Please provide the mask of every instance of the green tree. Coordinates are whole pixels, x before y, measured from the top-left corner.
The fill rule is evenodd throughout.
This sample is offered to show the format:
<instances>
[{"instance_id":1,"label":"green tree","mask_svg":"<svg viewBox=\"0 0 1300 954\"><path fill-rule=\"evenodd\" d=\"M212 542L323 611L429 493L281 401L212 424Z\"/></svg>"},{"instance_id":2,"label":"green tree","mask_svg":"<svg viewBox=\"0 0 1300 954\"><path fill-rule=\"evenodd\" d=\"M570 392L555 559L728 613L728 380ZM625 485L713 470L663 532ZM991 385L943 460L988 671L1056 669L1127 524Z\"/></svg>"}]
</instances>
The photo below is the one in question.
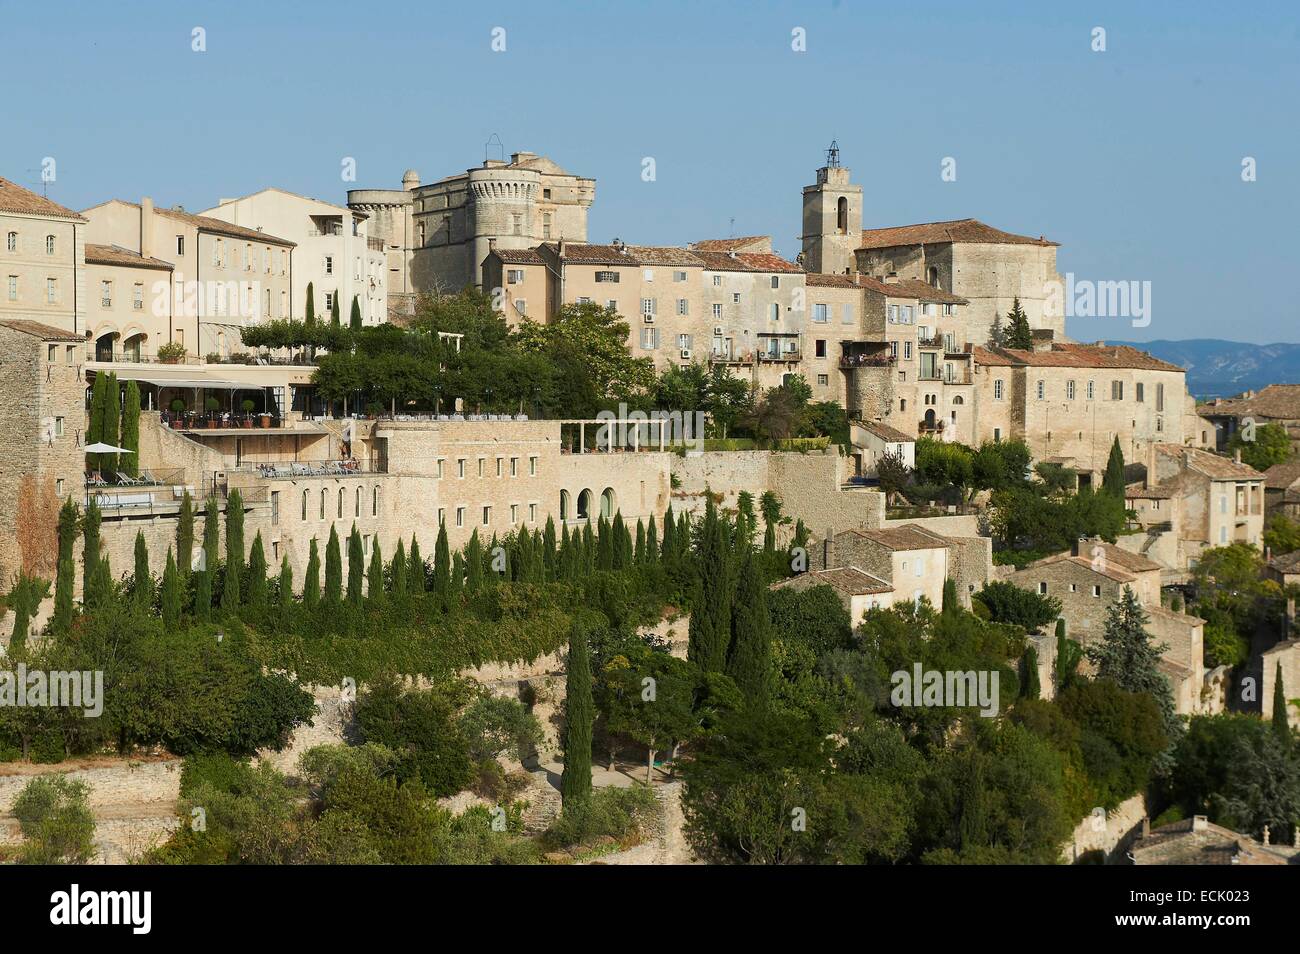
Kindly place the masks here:
<instances>
[{"instance_id":1,"label":"green tree","mask_svg":"<svg viewBox=\"0 0 1300 954\"><path fill-rule=\"evenodd\" d=\"M746 549L740 571L738 587L732 609L730 648L726 661L726 672L735 682L750 706L761 708L767 705L773 672L771 623L767 602L767 589L761 578L752 552Z\"/></svg>"},{"instance_id":2,"label":"green tree","mask_svg":"<svg viewBox=\"0 0 1300 954\"><path fill-rule=\"evenodd\" d=\"M71 780L68 776L55 774L37 777L28 782L13 803L12 813L18 821L24 842L19 854L20 862L26 864L87 864L95 855L94 841L95 820L87 804L88 786L83 782Z\"/></svg>"},{"instance_id":3,"label":"green tree","mask_svg":"<svg viewBox=\"0 0 1300 954\"><path fill-rule=\"evenodd\" d=\"M1268 423L1241 428L1235 432L1229 440L1227 448L1230 453L1240 452L1242 461L1252 468L1262 472L1277 464L1285 462L1292 457L1291 440L1284 425Z\"/></svg>"},{"instance_id":4,"label":"green tree","mask_svg":"<svg viewBox=\"0 0 1300 954\"><path fill-rule=\"evenodd\" d=\"M316 319L316 315L314 299L314 290L313 283L309 282L306 290L305 313L305 321L308 325L314 323Z\"/></svg>"},{"instance_id":5,"label":"green tree","mask_svg":"<svg viewBox=\"0 0 1300 954\"><path fill-rule=\"evenodd\" d=\"M451 560L445 523L440 523L435 545L434 569L433 574L433 591L441 605L445 608L448 604L450 595Z\"/></svg>"},{"instance_id":6,"label":"green tree","mask_svg":"<svg viewBox=\"0 0 1300 954\"><path fill-rule=\"evenodd\" d=\"M1038 631L1060 616L1061 604L1059 598L1039 594L1004 580L989 581L977 594L976 598L987 608L993 621L1017 625L1029 632Z\"/></svg>"},{"instance_id":7,"label":"green tree","mask_svg":"<svg viewBox=\"0 0 1300 954\"><path fill-rule=\"evenodd\" d=\"M325 585L324 600L327 606L336 607L342 603L342 558L340 544L336 529L332 524L326 549L325 568Z\"/></svg>"},{"instance_id":8,"label":"green tree","mask_svg":"<svg viewBox=\"0 0 1300 954\"><path fill-rule=\"evenodd\" d=\"M56 570L55 601L52 624L55 632L66 632L71 625L74 614L74 599L75 577L74 550L80 516L77 505L70 496L60 508L57 527L58 545L58 561Z\"/></svg>"},{"instance_id":9,"label":"green tree","mask_svg":"<svg viewBox=\"0 0 1300 954\"><path fill-rule=\"evenodd\" d=\"M1033 346L1033 339L1027 316L1022 307L1018 297L1014 297L1011 311L1007 315L1008 325L1005 338L1005 347L1022 350L1031 350Z\"/></svg>"},{"instance_id":10,"label":"green tree","mask_svg":"<svg viewBox=\"0 0 1300 954\"><path fill-rule=\"evenodd\" d=\"M1124 456L1119 443L1118 436L1116 436L1110 449L1103 479L1103 491L1111 496L1124 501L1126 488Z\"/></svg>"},{"instance_id":11,"label":"green tree","mask_svg":"<svg viewBox=\"0 0 1300 954\"><path fill-rule=\"evenodd\" d=\"M390 572L394 597L400 601L407 595L407 558L403 540L399 537L394 557L390 565Z\"/></svg>"},{"instance_id":12,"label":"green tree","mask_svg":"<svg viewBox=\"0 0 1300 954\"><path fill-rule=\"evenodd\" d=\"M164 625L169 631L179 626L182 608L180 577L172 551L169 546L160 589L160 598L161 614Z\"/></svg>"},{"instance_id":13,"label":"green tree","mask_svg":"<svg viewBox=\"0 0 1300 954\"><path fill-rule=\"evenodd\" d=\"M419 546L418 541L413 533L408 558L408 589L415 593L424 593L426 589L426 567Z\"/></svg>"},{"instance_id":14,"label":"green tree","mask_svg":"<svg viewBox=\"0 0 1300 954\"><path fill-rule=\"evenodd\" d=\"M340 309L339 302L340 296L337 289L332 296L330 309L331 315L331 324L336 327L340 325Z\"/></svg>"},{"instance_id":15,"label":"green tree","mask_svg":"<svg viewBox=\"0 0 1300 954\"><path fill-rule=\"evenodd\" d=\"M260 531L255 534L250 554L247 575L247 605L254 610L261 610L266 608L268 596L268 583L267 579L268 567Z\"/></svg>"},{"instance_id":16,"label":"green tree","mask_svg":"<svg viewBox=\"0 0 1300 954\"><path fill-rule=\"evenodd\" d=\"M91 496L87 504L81 523L83 538L83 595L99 562L101 545L100 530L102 517L96 497Z\"/></svg>"},{"instance_id":17,"label":"green tree","mask_svg":"<svg viewBox=\"0 0 1300 954\"><path fill-rule=\"evenodd\" d=\"M286 611L292 607L294 599L293 578L292 568L287 553L283 557L277 581L277 590L281 609Z\"/></svg>"},{"instance_id":18,"label":"green tree","mask_svg":"<svg viewBox=\"0 0 1300 954\"><path fill-rule=\"evenodd\" d=\"M310 541L308 561L304 576L302 599L304 609L310 612L316 608L320 600L320 561L316 537L313 536Z\"/></svg>"},{"instance_id":19,"label":"green tree","mask_svg":"<svg viewBox=\"0 0 1300 954\"><path fill-rule=\"evenodd\" d=\"M350 327L354 330L360 330L362 327L362 317L358 297L354 295L351 303L350 320Z\"/></svg>"},{"instance_id":20,"label":"green tree","mask_svg":"<svg viewBox=\"0 0 1300 954\"><path fill-rule=\"evenodd\" d=\"M354 521L348 540L348 562L346 600L348 604L359 607L362 603L365 566L362 539Z\"/></svg>"},{"instance_id":21,"label":"green tree","mask_svg":"<svg viewBox=\"0 0 1300 954\"><path fill-rule=\"evenodd\" d=\"M385 602L384 567L379 540L377 535L372 544L372 553L367 576L367 598L371 605L380 606Z\"/></svg>"},{"instance_id":22,"label":"green tree","mask_svg":"<svg viewBox=\"0 0 1300 954\"><path fill-rule=\"evenodd\" d=\"M132 580L132 601L138 611L147 612L151 609L153 598L153 582L149 567L149 558L147 545L142 532L138 531L134 545L134 572Z\"/></svg>"},{"instance_id":23,"label":"green tree","mask_svg":"<svg viewBox=\"0 0 1300 954\"><path fill-rule=\"evenodd\" d=\"M121 401L116 374L110 371L106 376L107 380L105 402L103 412L103 441L115 446L120 438L120 415ZM101 465L107 476L112 475L109 479L116 479L115 474L120 469L119 455L115 453L99 454Z\"/></svg>"},{"instance_id":24,"label":"green tree","mask_svg":"<svg viewBox=\"0 0 1300 954\"><path fill-rule=\"evenodd\" d=\"M181 506L178 516L176 544L176 555L177 569L184 577L191 572L195 529L194 524L194 510L192 497L187 487L183 494Z\"/></svg>"},{"instance_id":25,"label":"green tree","mask_svg":"<svg viewBox=\"0 0 1300 954\"><path fill-rule=\"evenodd\" d=\"M571 630L566 666L566 687L563 744L564 764L561 782L562 805L565 814L580 815L585 811L591 800L591 751L594 711L589 651L586 631L581 624L575 624Z\"/></svg>"},{"instance_id":26,"label":"green tree","mask_svg":"<svg viewBox=\"0 0 1300 954\"><path fill-rule=\"evenodd\" d=\"M139 474L139 452L140 438L139 429L141 406L141 397L138 384L132 380L127 382L122 413L120 446L132 453L122 454L121 468L124 472L133 477Z\"/></svg>"},{"instance_id":27,"label":"green tree","mask_svg":"<svg viewBox=\"0 0 1300 954\"><path fill-rule=\"evenodd\" d=\"M688 633L688 659L706 672L722 672L725 668L730 643L733 585L729 554L730 545L711 496L707 496L705 517L700 532L699 559L699 574L695 587Z\"/></svg>"},{"instance_id":28,"label":"green tree","mask_svg":"<svg viewBox=\"0 0 1300 954\"><path fill-rule=\"evenodd\" d=\"M1025 650L1023 658L1024 677L1022 683L1022 693L1024 698L1036 700L1041 697L1041 684L1039 676L1039 663L1036 649L1032 646L1028 646Z\"/></svg>"},{"instance_id":29,"label":"green tree","mask_svg":"<svg viewBox=\"0 0 1300 954\"><path fill-rule=\"evenodd\" d=\"M465 550L466 558L466 589L471 594L475 594L482 588L484 567L483 562L484 557L476 528L472 531L471 536Z\"/></svg>"},{"instance_id":30,"label":"green tree","mask_svg":"<svg viewBox=\"0 0 1300 954\"><path fill-rule=\"evenodd\" d=\"M1272 725L1274 730L1282 738L1289 742L1291 738L1288 716L1288 701L1286 697L1281 663L1280 659L1276 665L1272 712Z\"/></svg>"}]
</instances>

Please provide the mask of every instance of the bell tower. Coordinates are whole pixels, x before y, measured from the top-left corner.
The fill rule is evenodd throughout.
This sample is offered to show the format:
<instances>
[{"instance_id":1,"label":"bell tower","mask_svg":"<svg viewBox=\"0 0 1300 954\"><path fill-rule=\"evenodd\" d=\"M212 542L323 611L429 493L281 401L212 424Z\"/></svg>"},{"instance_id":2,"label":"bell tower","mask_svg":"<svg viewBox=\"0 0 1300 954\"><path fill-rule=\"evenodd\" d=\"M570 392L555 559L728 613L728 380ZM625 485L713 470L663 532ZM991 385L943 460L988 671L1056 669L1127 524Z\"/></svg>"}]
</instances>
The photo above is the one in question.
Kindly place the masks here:
<instances>
[{"instance_id":1,"label":"bell tower","mask_svg":"<svg viewBox=\"0 0 1300 954\"><path fill-rule=\"evenodd\" d=\"M855 270L854 252L861 242L862 216L862 187L850 182L850 170L840 165L839 146L834 140L826 154L826 164L816 172L816 183L803 188L803 231L802 240L803 262L806 271L830 274L844 274Z\"/></svg>"}]
</instances>

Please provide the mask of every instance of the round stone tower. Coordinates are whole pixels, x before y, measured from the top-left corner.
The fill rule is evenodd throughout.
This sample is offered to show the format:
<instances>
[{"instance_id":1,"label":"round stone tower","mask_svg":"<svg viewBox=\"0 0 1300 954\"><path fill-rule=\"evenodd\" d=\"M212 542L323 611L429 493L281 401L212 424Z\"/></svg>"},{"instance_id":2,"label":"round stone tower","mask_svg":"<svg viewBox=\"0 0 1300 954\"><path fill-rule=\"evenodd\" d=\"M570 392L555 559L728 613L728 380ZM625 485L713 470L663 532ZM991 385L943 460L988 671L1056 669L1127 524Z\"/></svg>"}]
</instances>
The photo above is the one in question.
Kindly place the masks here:
<instances>
[{"instance_id":1,"label":"round stone tower","mask_svg":"<svg viewBox=\"0 0 1300 954\"><path fill-rule=\"evenodd\" d=\"M469 170L467 186L468 197L467 224L471 247L470 262L474 283L482 285L482 263L490 250L489 239L495 239L499 248L531 248L537 241L532 236L534 207L541 194L541 175L536 171L510 167L500 163L489 162L483 167Z\"/></svg>"}]
</instances>

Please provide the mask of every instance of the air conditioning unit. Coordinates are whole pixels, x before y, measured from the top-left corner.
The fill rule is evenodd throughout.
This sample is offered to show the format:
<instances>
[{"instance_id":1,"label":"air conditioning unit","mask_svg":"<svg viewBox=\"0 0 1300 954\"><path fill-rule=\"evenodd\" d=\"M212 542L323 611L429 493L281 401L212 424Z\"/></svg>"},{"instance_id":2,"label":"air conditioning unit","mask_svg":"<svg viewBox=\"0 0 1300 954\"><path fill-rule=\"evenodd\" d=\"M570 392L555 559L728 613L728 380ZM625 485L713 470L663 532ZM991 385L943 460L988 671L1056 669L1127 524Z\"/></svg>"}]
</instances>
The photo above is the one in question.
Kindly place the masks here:
<instances>
[{"instance_id":1,"label":"air conditioning unit","mask_svg":"<svg viewBox=\"0 0 1300 954\"><path fill-rule=\"evenodd\" d=\"M653 324L655 319L653 315L649 314L644 314L643 319L645 324Z\"/></svg>"},{"instance_id":2,"label":"air conditioning unit","mask_svg":"<svg viewBox=\"0 0 1300 954\"><path fill-rule=\"evenodd\" d=\"M714 326L713 331L713 336L722 336L724 332L723 326Z\"/></svg>"},{"instance_id":3,"label":"air conditioning unit","mask_svg":"<svg viewBox=\"0 0 1300 954\"><path fill-rule=\"evenodd\" d=\"M690 359L692 356L692 351L689 349L683 349L679 352L682 359Z\"/></svg>"}]
</instances>

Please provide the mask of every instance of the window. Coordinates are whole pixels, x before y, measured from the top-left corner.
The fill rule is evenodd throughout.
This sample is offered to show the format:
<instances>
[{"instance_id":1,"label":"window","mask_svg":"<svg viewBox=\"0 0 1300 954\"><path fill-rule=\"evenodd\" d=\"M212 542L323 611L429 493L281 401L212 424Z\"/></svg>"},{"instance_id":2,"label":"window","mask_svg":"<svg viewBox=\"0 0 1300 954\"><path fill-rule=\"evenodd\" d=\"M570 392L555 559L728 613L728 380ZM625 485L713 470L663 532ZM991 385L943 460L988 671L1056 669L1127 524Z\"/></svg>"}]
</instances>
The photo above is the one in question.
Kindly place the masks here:
<instances>
[{"instance_id":1,"label":"window","mask_svg":"<svg viewBox=\"0 0 1300 954\"><path fill-rule=\"evenodd\" d=\"M643 350L655 350L658 346L658 332L657 328L647 327L641 329L640 341L640 345Z\"/></svg>"},{"instance_id":2,"label":"window","mask_svg":"<svg viewBox=\"0 0 1300 954\"><path fill-rule=\"evenodd\" d=\"M485 467L486 459L481 457L477 461L477 476L482 479L485 475Z\"/></svg>"},{"instance_id":3,"label":"window","mask_svg":"<svg viewBox=\"0 0 1300 954\"><path fill-rule=\"evenodd\" d=\"M507 284L515 284L522 283L524 279L524 271L521 269L507 269Z\"/></svg>"},{"instance_id":4,"label":"window","mask_svg":"<svg viewBox=\"0 0 1300 954\"><path fill-rule=\"evenodd\" d=\"M780 311L780 303L772 303L771 308L771 319L774 321L779 321L781 316Z\"/></svg>"},{"instance_id":5,"label":"window","mask_svg":"<svg viewBox=\"0 0 1300 954\"><path fill-rule=\"evenodd\" d=\"M733 293L732 298L733 304L740 304L741 300L741 296L740 293Z\"/></svg>"},{"instance_id":6,"label":"window","mask_svg":"<svg viewBox=\"0 0 1300 954\"><path fill-rule=\"evenodd\" d=\"M910 340L904 342L904 360L911 360L912 356L912 343Z\"/></svg>"},{"instance_id":7,"label":"window","mask_svg":"<svg viewBox=\"0 0 1300 954\"><path fill-rule=\"evenodd\" d=\"M1092 596L1098 598L1101 596L1101 585L1092 585Z\"/></svg>"},{"instance_id":8,"label":"window","mask_svg":"<svg viewBox=\"0 0 1300 954\"><path fill-rule=\"evenodd\" d=\"M280 491L272 491L270 495L271 503L271 523L274 527L279 524Z\"/></svg>"},{"instance_id":9,"label":"window","mask_svg":"<svg viewBox=\"0 0 1300 954\"><path fill-rule=\"evenodd\" d=\"M56 239L54 235L47 235L45 241L46 255L54 255L56 251Z\"/></svg>"},{"instance_id":10,"label":"window","mask_svg":"<svg viewBox=\"0 0 1300 954\"><path fill-rule=\"evenodd\" d=\"M75 354L76 346L72 345L67 345L65 351L65 363L71 365L75 363Z\"/></svg>"},{"instance_id":11,"label":"window","mask_svg":"<svg viewBox=\"0 0 1300 954\"><path fill-rule=\"evenodd\" d=\"M441 479L444 475L444 459L440 458L436 460L436 478Z\"/></svg>"},{"instance_id":12,"label":"window","mask_svg":"<svg viewBox=\"0 0 1300 954\"><path fill-rule=\"evenodd\" d=\"M1073 593L1073 592L1077 592L1078 585L1072 582L1069 586L1069 591Z\"/></svg>"},{"instance_id":13,"label":"window","mask_svg":"<svg viewBox=\"0 0 1300 954\"><path fill-rule=\"evenodd\" d=\"M994 439L993 437L995 443L1001 441L1001 429L996 427L994 429Z\"/></svg>"},{"instance_id":14,"label":"window","mask_svg":"<svg viewBox=\"0 0 1300 954\"><path fill-rule=\"evenodd\" d=\"M334 293L330 292L326 292L325 297L325 311L331 313L332 313L334 305Z\"/></svg>"},{"instance_id":15,"label":"window","mask_svg":"<svg viewBox=\"0 0 1300 954\"><path fill-rule=\"evenodd\" d=\"M846 303L842 307L842 324L853 324L853 310L851 304Z\"/></svg>"},{"instance_id":16,"label":"window","mask_svg":"<svg viewBox=\"0 0 1300 954\"><path fill-rule=\"evenodd\" d=\"M144 304L143 299L144 295L143 284L137 282L133 287L133 310L139 311L143 309Z\"/></svg>"},{"instance_id":17,"label":"window","mask_svg":"<svg viewBox=\"0 0 1300 954\"><path fill-rule=\"evenodd\" d=\"M500 457L497 457L495 463L495 474L497 478L501 478L503 476L504 458Z\"/></svg>"},{"instance_id":18,"label":"window","mask_svg":"<svg viewBox=\"0 0 1300 954\"><path fill-rule=\"evenodd\" d=\"M1076 385L1074 380L1068 380L1066 388L1066 396L1068 400L1074 400L1076 395Z\"/></svg>"},{"instance_id":19,"label":"window","mask_svg":"<svg viewBox=\"0 0 1300 954\"><path fill-rule=\"evenodd\" d=\"M446 512L445 508L437 508L437 522L439 526L445 525L445 518Z\"/></svg>"},{"instance_id":20,"label":"window","mask_svg":"<svg viewBox=\"0 0 1300 954\"><path fill-rule=\"evenodd\" d=\"M550 188L543 188L543 198L547 200L551 199L552 193Z\"/></svg>"},{"instance_id":21,"label":"window","mask_svg":"<svg viewBox=\"0 0 1300 954\"><path fill-rule=\"evenodd\" d=\"M337 517L341 519L344 515L345 495L345 490L341 487L338 491L337 500Z\"/></svg>"},{"instance_id":22,"label":"window","mask_svg":"<svg viewBox=\"0 0 1300 954\"><path fill-rule=\"evenodd\" d=\"M18 249L18 232L8 232L6 247L8 252L16 252Z\"/></svg>"},{"instance_id":23,"label":"window","mask_svg":"<svg viewBox=\"0 0 1300 954\"><path fill-rule=\"evenodd\" d=\"M57 279L53 278L47 278L47 302L52 304L58 302L58 290Z\"/></svg>"},{"instance_id":24,"label":"window","mask_svg":"<svg viewBox=\"0 0 1300 954\"><path fill-rule=\"evenodd\" d=\"M552 217L550 213L544 213L542 217L542 236L545 240L551 238Z\"/></svg>"},{"instance_id":25,"label":"window","mask_svg":"<svg viewBox=\"0 0 1300 954\"><path fill-rule=\"evenodd\" d=\"M537 523L537 504L533 503L529 503L529 515L528 519L530 523Z\"/></svg>"},{"instance_id":26,"label":"window","mask_svg":"<svg viewBox=\"0 0 1300 954\"><path fill-rule=\"evenodd\" d=\"M518 457L510 457L510 475L512 478L518 475Z\"/></svg>"},{"instance_id":27,"label":"window","mask_svg":"<svg viewBox=\"0 0 1300 954\"><path fill-rule=\"evenodd\" d=\"M712 278L712 285L715 287L720 287L722 283L722 275L713 275Z\"/></svg>"},{"instance_id":28,"label":"window","mask_svg":"<svg viewBox=\"0 0 1300 954\"><path fill-rule=\"evenodd\" d=\"M771 278L771 289L779 289L779 276L773 275Z\"/></svg>"},{"instance_id":29,"label":"window","mask_svg":"<svg viewBox=\"0 0 1300 954\"><path fill-rule=\"evenodd\" d=\"M456 508L456 527L463 527L466 513L466 508L462 506Z\"/></svg>"},{"instance_id":30,"label":"window","mask_svg":"<svg viewBox=\"0 0 1300 954\"><path fill-rule=\"evenodd\" d=\"M678 334L677 345L680 350L688 350L692 348L693 336L687 333Z\"/></svg>"},{"instance_id":31,"label":"window","mask_svg":"<svg viewBox=\"0 0 1300 954\"><path fill-rule=\"evenodd\" d=\"M815 356L819 358L825 358L827 355L827 341L824 339L815 339Z\"/></svg>"},{"instance_id":32,"label":"window","mask_svg":"<svg viewBox=\"0 0 1300 954\"><path fill-rule=\"evenodd\" d=\"M520 315L527 316L527 299L519 298L514 301L516 310Z\"/></svg>"},{"instance_id":33,"label":"window","mask_svg":"<svg viewBox=\"0 0 1300 954\"><path fill-rule=\"evenodd\" d=\"M60 478L56 480L56 495L61 497L64 495L65 485L64 479Z\"/></svg>"},{"instance_id":34,"label":"window","mask_svg":"<svg viewBox=\"0 0 1300 954\"><path fill-rule=\"evenodd\" d=\"M1037 381L1036 388L1036 396L1039 401L1044 400L1045 396L1045 382L1041 379Z\"/></svg>"},{"instance_id":35,"label":"window","mask_svg":"<svg viewBox=\"0 0 1300 954\"><path fill-rule=\"evenodd\" d=\"M378 516L379 512L379 506L380 490L378 486L375 486L372 490L372 516Z\"/></svg>"},{"instance_id":36,"label":"window","mask_svg":"<svg viewBox=\"0 0 1300 954\"><path fill-rule=\"evenodd\" d=\"M685 282L687 279L687 271L673 271L672 278L673 282Z\"/></svg>"},{"instance_id":37,"label":"window","mask_svg":"<svg viewBox=\"0 0 1300 954\"><path fill-rule=\"evenodd\" d=\"M641 298L641 312L643 316L649 316L653 317L657 312L657 300L652 298Z\"/></svg>"},{"instance_id":38,"label":"window","mask_svg":"<svg viewBox=\"0 0 1300 954\"><path fill-rule=\"evenodd\" d=\"M909 306L903 306L901 312L901 319L904 324L914 324L914 310L912 306L908 305Z\"/></svg>"},{"instance_id":39,"label":"window","mask_svg":"<svg viewBox=\"0 0 1300 954\"><path fill-rule=\"evenodd\" d=\"M326 508L327 490L322 489L320 493L319 519L325 519L326 515Z\"/></svg>"},{"instance_id":40,"label":"window","mask_svg":"<svg viewBox=\"0 0 1300 954\"><path fill-rule=\"evenodd\" d=\"M1040 581L1038 585L1038 592L1040 595L1044 595L1048 593L1048 585L1046 581Z\"/></svg>"},{"instance_id":41,"label":"window","mask_svg":"<svg viewBox=\"0 0 1300 954\"><path fill-rule=\"evenodd\" d=\"M308 497L309 492L304 489L301 495L301 520L306 521L307 519Z\"/></svg>"},{"instance_id":42,"label":"window","mask_svg":"<svg viewBox=\"0 0 1300 954\"><path fill-rule=\"evenodd\" d=\"M511 504L509 509L510 513L510 523L512 526L518 523L518 504Z\"/></svg>"},{"instance_id":43,"label":"window","mask_svg":"<svg viewBox=\"0 0 1300 954\"><path fill-rule=\"evenodd\" d=\"M457 463L457 477L461 479L465 478L465 472L466 458L458 458Z\"/></svg>"},{"instance_id":44,"label":"window","mask_svg":"<svg viewBox=\"0 0 1300 954\"><path fill-rule=\"evenodd\" d=\"M720 320L722 317L722 306L719 302L712 305L712 315L715 320Z\"/></svg>"},{"instance_id":45,"label":"window","mask_svg":"<svg viewBox=\"0 0 1300 954\"><path fill-rule=\"evenodd\" d=\"M490 523L491 515L491 505L484 505L482 508L482 525L487 527Z\"/></svg>"},{"instance_id":46,"label":"window","mask_svg":"<svg viewBox=\"0 0 1300 954\"><path fill-rule=\"evenodd\" d=\"M9 301L16 301L18 297L18 276L14 275L9 275L7 283L7 296Z\"/></svg>"},{"instance_id":47,"label":"window","mask_svg":"<svg viewBox=\"0 0 1300 954\"><path fill-rule=\"evenodd\" d=\"M516 213L512 215L512 234L517 236L522 234L522 214Z\"/></svg>"},{"instance_id":48,"label":"window","mask_svg":"<svg viewBox=\"0 0 1300 954\"><path fill-rule=\"evenodd\" d=\"M820 386L828 386L828 374L817 374L817 384Z\"/></svg>"},{"instance_id":49,"label":"window","mask_svg":"<svg viewBox=\"0 0 1300 954\"><path fill-rule=\"evenodd\" d=\"M837 199L837 230L839 234L847 234L848 228L848 202L846 197L842 196Z\"/></svg>"},{"instance_id":50,"label":"window","mask_svg":"<svg viewBox=\"0 0 1300 954\"><path fill-rule=\"evenodd\" d=\"M333 274L333 257L327 254L324 258L324 265L325 275Z\"/></svg>"},{"instance_id":51,"label":"window","mask_svg":"<svg viewBox=\"0 0 1300 954\"><path fill-rule=\"evenodd\" d=\"M63 437L65 432L65 418L59 415L55 420L55 437Z\"/></svg>"},{"instance_id":52,"label":"window","mask_svg":"<svg viewBox=\"0 0 1300 954\"><path fill-rule=\"evenodd\" d=\"M1156 388L1156 412L1164 412L1164 383L1157 383Z\"/></svg>"},{"instance_id":53,"label":"window","mask_svg":"<svg viewBox=\"0 0 1300 954\"><path fill-rule=\"evenodd\" d=\"M687 316L689 313L689 306L688 299L682 298L677 300L677 316Z\"/></svg>"},{"instance_id":54,"label":"window","mask_svg":"<svg viewBox=\"0 0 1300 954\"><path fill-rule=\"evenodd\" d=\"M1135 401L1139 403L1144 403L1144 384L1138 381L1135 385Z\"/></svg>"},{"instance_id":55,"label":"window","mask_svg":"<svg viewBox=\"0 0 1300 954\"><path fill-rule=\"evenodd\" d=\"M651 283L654 281L654 273L653 269L643 269L643 278L644 282Z\"/></svg>"},{"instance_id":56,"label":"window","mask_svg":"<svg viewBox=\"0 0 1300 954\"><path fill-rule=\"evenodd\" d=\"M176 235L176 254L179 256L184 256L185 252L185 242L184 235Z\"/></svg>"},{"instance_id":57,"label":"window","mask_svg":"<svg viewBox=\"0 0 1300 954\"><path fill-rule=\"evenodd\" d=\"M1000 401L1003 400L1004 394L1004 383L1002 379L996 379L994 382L994 400Z\"/></svg>"},{"instance_id":58,"label":"window","mask_svg":"<svg viewBox=\"0 0 1300 954\"><path fill-rule=\"evenodd\" d=\"M824 323L828 321L828 306L823 303L814 304L813 313L813 322Z\"/></svg>"},{"instance_id":59,"label":"window","mask_svg":"<svg viewBox=\"0 0 1300 954\"><path fill-rule=\"evenodd\" d=\"M1123 401L1123 382L1118 380L1113 380L1111 386L1111 400L1116 401Z\"/></svg>"},{"instance_id":60,"label":"window","mask_svg":"<svg viewBox=\"0 0 1300 954\"><path fill-rule=\"evenodd\" d=\"M1088 401L1093 400L1095 395L1095 382L1090 380L1087 384L1086 395Z\"/></svg>"},{"instance_id":61,"label":"window","mask_svg":"<svg viewBox=\"0 0 1300 954\"><path fill-rule=\"evenodd\" d=\"M529 476L537 476L538 457L536 456L530 456L529 461Z\"/></svg>"},{"instance_id":62,"label":"window","mask_svg":"<svg viewBox=\"0 0 1300 954\"><path fill-rule=\"evenodd\" d=\"M595 281L598 283L619 283L620 279L620 273L610 270L595 272Z\"/></svg>"}]
</instances>

